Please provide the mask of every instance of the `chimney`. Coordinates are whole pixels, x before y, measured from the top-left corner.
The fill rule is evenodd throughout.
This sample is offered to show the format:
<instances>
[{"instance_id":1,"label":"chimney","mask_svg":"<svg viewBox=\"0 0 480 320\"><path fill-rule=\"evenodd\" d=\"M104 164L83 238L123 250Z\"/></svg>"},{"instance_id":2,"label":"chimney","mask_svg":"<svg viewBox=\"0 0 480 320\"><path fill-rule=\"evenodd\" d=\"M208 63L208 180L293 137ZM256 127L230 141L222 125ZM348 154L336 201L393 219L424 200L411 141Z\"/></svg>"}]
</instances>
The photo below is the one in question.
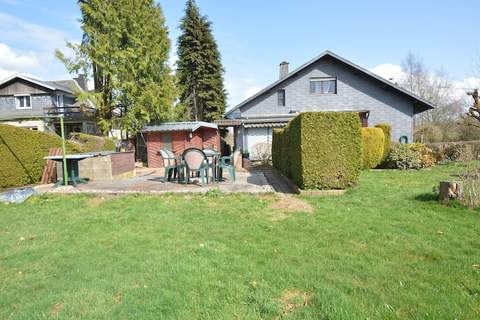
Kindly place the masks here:
<instances>
[{"instance_id":1,"label":"chimney","mask_svg":"<svg viewBox=\"0 0 480 320\"><path fill-rule=\"evenodd\" d=\"M282 79L289 73L289 63L285 61L281 63L280 62L279 71L279 78Z\"/></svg>"},{"instance_id":2,"label":"chimney","mask_svg":"<svg viewBox=\"0 0 480 320\"><path fill-rule=\"evenodd\" d=\"M79 74L78 73L77 78L72 78L75 80L82 90L87 91L88 91L87 85L87 81L86 76L85 74Z\"/></svg>"}]
</instances>

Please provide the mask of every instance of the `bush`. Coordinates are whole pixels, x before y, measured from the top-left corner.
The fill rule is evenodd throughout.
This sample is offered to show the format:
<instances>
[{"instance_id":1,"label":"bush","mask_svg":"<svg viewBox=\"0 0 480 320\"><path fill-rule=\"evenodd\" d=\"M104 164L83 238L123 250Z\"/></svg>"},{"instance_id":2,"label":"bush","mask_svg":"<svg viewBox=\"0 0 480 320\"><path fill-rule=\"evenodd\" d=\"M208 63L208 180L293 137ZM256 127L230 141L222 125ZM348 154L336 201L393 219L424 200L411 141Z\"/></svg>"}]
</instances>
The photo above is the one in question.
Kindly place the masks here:
<instances>
[{"instance_id":1,"label":"bush","mask_svg":"<svg viewBox=\"0 0 480 320\"><path fill-rule=\"evenodd\" d=\"M385 123L386 124L378 124L374 127L378 128L382 129L382 130L384 134L384 151L383 160L386 160L389 154L391 147L391 127L390 125Z\"/></svg>"},{"instance_id":2,"label":"bush","mask_svg":"<svg viewBox=\"0 0 480 320\"><path fill-rule=\"evenodd\" d=\"M384 155L384 143L385 137L382 129L378 128L362 128L363 148L363 168L368 169L375 168L382 162Z\"/></svg>"},{"instance_id":3,"label":"bush","mask_svg":"<svg viewBox=\"0 0 480 320\"><path fill-rule=\"evenodd\" d=\"M0 168L0 188L5 188L15 186L19 186L36 183L40 181L45 163L44 157L48 155L48 148L61 147L61 141L60 137L54 134L28 130L9 125L0 125L0 157L1 161Z\"/></svg>"},{"instance_id":4,"label":"bush","mask_svg":"<svg viewBox=\"0 0 480 320\"><path fill-rule=\"evenodd\" d=\"M78 153L92 152L99 151L115 151L115 142L113 139L81 133L72 133L69 140L75 148Z\"/></svg>"},{"instance_id":5,"label":"bush","mask_svg":"<svg viewBox=\"0 0 480 320\"><path fill-rule=\"evenodd\" d=\"M460 141L458 142L453 142L435 143L427 144L428 147L433 150L433 152L437 161L468 161L480 158L480 141Z\"/></svg>"},{"instance_id":6,"label":"bush","mask_svg":"<svg viewBox=\"0 0 480 320\"><path fill-rule=\"evenodd\" d=\"M306 112L291 120L284 130L275 130L273 137L272 154L274 167L290 178L302 189L342 189L357 183L362 165L362 137L357 114L346 112Z\"/></svg>"},{"instance_id":7,"label":"bush","mask_svg":"<svg viewBox=\"0 0 480 320\"><path fill-rule=\"evenodd\" d=\"M433 151L424 144L418 143L413 143L411 144L407 144L406 146L411 150L415 152L420 156L421 166L423 168L431 167L435 166L435 165L437 161Z\"/></svg>"},{"instance_id":8,"label":"bush","mask_svg":"<svg viewBox=\"0 0 480 320\"><path fill-rule=\"evenodd\" d=\"M422 166L421 156L420 153L413 150L406 144L396 144L398 143L392 145L390 152L386 160L386 164L388 168L397 169L401 169L405 170L410 169L420 169Z\"/></svg>"}]
</instances>

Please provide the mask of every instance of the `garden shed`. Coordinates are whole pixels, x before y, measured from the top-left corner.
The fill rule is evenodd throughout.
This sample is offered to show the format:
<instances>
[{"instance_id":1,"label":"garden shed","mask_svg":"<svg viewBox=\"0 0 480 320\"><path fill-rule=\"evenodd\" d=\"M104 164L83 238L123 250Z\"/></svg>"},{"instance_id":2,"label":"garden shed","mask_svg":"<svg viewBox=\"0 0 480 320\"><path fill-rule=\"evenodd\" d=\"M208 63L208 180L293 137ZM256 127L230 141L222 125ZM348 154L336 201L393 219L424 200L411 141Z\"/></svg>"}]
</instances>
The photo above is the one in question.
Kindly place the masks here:
<instances>
[{"instance_id":1,"label":"garden shed","mask_svg":"<svg viewBox=\"0 0 480 320\"><path fill-rule=\"evenodd\" d=\"M147 157L148 167L163 167L163 162L160 153L160 149L166 149L170 150L176 155L181 155L186 148L193 147L202 149L207 148L211 148L220 151L220 138L217 124L199 121L194 122L175 122L163 123L159 125L154 125L145 127L142 132L145 139L147 150Z\"/></svg>"}]
</instances>

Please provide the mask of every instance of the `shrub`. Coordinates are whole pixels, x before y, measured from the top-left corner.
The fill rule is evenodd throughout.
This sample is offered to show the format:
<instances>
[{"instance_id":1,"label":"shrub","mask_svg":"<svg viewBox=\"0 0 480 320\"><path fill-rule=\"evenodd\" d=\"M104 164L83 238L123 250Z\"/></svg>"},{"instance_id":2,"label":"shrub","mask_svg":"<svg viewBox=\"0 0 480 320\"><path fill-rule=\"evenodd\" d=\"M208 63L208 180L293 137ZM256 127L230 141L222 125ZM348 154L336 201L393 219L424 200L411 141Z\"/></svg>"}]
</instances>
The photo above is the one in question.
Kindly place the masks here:
<instances>
[{"instance_id":1,"label":"shrub","mask_svg":"<svg viewBox=\"0 0 480 320\"><path fill-rule=\"evenodd\" d=\"M467 161L477 159L479 159L480 155L480 141L461 141L457 142L430 143L426 145L431 149L432 149L437 161Z\"/></svg>"},{"instance_id":2,"label":"shrub","mask_svg":"<svg viewBox=\"0 0 480 320\"><path fill-rule=\"evenodd\" d=\"M389 124L383 123L385 124L378 124L374 127L378 128L382 129L382 130L384 134L384 151L383 160L386 160L387 156L388 157L391 147L391 127Z\"/></svg>"},{"instance_id":3,"label":"shrub","mask_svg":"<svg viewBox=\"0 0 480 320\"><path fill-rule=\"evenodd\" d=\"M19 186L36 183L40 181L45 163L44 157L48 155L49 148L57 147L61 147L61 138L54 134L28 130L9 125L0 125L0 157L1 161L0 168L0 188L5 188L15 186Z\"/></svg>"},{"instance_id":4,"label":"shrub","mask_svg":"<svg viewBox=\"0 0 480 320\"><path fill-rule=\"evenodd\" d=\"M115 143L113 139L81 133L72 133L69 140L75 147L77 152L81 153L83 152L106 151L115 151Z\"/></svg>"},{"instance_id":5,"label":"shrub","mask_svg":"<svg viewBox=\"0 0 480 320\"><path fill-rule=\"evenodd\" d=\"M472 148L472 146L468 144L452 144L445 149L445 157L447 160L454 161L469 161L474 159Z\"/></svg>"},{"instance_id":6,"label":"shrub","mask_svg":"<svg viewBox=\"0 0 480 320\"><path fill-rule=\"evenodd\" d=\"M424 144L418 143L414 143L410 144L405 145L411 150L419 154L422 168L433 167L436 163L437 161L433 151Z\"/></svg>"},{"instance_id":7,"label":"shrub","mask_svg":"<svg viewBox=\"0 0 480 320\"><path fill-rule=\"evenodd\" d=\"M272 153L274 166L285 175L289 177L302 189L343 189L356 183L358 180L362 164L362 137L357 114L346 112L306 112L291 120L284 130L274 130Z\"/></svg>"},{"instance_id":8,"label":"shrub","mask_svg":"<svg viewBox=\"0 0 480 320\"><path fill-rule=\"evenodd\" d=\"M397 144L392 144L390 152L386 160L386 164L388 168L397 169L401 169L405 170L410 169L420 169L422 166L422 162L420 153L412 149L406 144L401 144L395 143Z\"/></svg>"},{"instance_id":9,"label":"shrub","mask_svg":"<svg viewBox=\"0 0 480 320\"><path fill-rule=\"evenodd\" d=\"M385 137L382 129L378 128L362 128L363 148L363 168L374 168L378 166L382 162L384 154L384 143Z\"/></svg>"}]
</instances>

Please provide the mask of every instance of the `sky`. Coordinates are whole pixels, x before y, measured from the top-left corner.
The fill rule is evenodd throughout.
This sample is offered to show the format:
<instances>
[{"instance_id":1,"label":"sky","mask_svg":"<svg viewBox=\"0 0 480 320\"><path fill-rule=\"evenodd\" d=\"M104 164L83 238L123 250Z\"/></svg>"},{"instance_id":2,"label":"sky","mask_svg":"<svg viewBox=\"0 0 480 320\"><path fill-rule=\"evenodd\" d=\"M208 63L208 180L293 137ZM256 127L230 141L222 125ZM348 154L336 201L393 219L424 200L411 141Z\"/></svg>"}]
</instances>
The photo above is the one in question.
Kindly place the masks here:
<instances>
[{"instance_id":1,"label":"sky","mask_svg":"<svg viewBox=\"0 0 480 320\"><path fill-rule=\"evenodd\" d=\"M292 70L318 55L325 50L330 50L351 61L388 79L398 80L402 76L401 62L409 52L419 56L432 73L442 70L455 84L460 95L465 89L480 85L480 38L478 27L479 0L416 0L388 1L376 0L350 1L298 0L197 0L200 10L213 24L213 31L218 44L225 70L225 83L229 98L229 105L234 106L277 79L279 62L288 61ZM14 73L23 73L46 80L55 80L70 77L62 64L54 56L54 49L66 50L65 41L80 41L82 34L79 21L80 13L76 0L0 0L0 79ZM184 10L184 0L159 0L166 19L172 44L171 63L175 61L176 40L179 34L178 25Z\"/></svg>"}]
</instances>

